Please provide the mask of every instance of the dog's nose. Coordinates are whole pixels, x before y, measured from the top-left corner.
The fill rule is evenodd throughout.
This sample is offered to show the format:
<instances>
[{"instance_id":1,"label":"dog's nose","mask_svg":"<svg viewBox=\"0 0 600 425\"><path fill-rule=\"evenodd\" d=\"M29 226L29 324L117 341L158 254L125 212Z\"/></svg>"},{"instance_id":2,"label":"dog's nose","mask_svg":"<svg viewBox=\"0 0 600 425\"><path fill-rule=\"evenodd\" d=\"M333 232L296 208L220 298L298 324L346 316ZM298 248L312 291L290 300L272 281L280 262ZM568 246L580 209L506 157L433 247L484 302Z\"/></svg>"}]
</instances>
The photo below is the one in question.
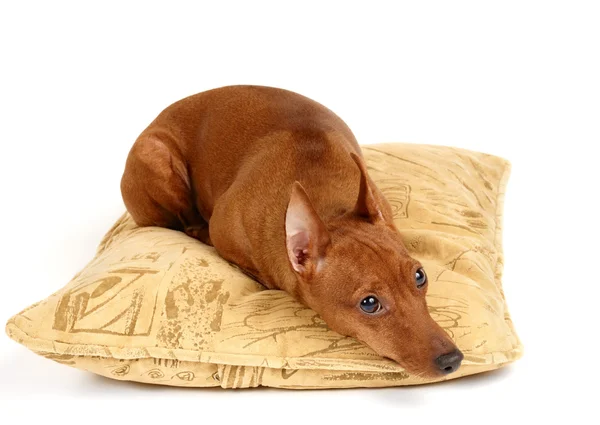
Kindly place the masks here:
<instances>
[{"instance_id":1,"label":"dog's nose","mask_svg":"<svg viewBox=\"0 0 600 425\"><path fill-rule=\"evenodd\" d=\"M448 374L454 372L459 368L462 361L464 357L460 350L457 349L449 353L444 354L438 357L435 361L436 365L443 374Z\"/></svg>"}]
</instances>

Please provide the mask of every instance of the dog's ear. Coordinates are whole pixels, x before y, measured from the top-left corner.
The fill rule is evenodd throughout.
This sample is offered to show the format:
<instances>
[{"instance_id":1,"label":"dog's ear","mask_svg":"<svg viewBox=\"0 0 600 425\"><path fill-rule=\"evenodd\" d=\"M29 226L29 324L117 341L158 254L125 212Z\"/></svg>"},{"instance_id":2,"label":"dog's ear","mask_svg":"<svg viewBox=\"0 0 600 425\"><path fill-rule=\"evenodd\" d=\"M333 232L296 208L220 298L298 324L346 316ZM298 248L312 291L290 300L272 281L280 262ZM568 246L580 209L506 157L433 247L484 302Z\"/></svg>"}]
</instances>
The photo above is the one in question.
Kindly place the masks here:
<instances>
[{"instance_id":1,"label":"dog's ear","mask_svg":"<svg viewBox=\"0 0 600 425\"><path fill-rule=\"evenodd\" d=\"M354 211L356 215L367 219L374 223L381 222L383 221L383 216L380 208L373 194L370 184L366 168L361 158L356 153L351 153L352 158L358 166L361 175L360 180L360 187L358 197Z\"/></svg>"},{"instance_id":2,"label":"dog's ear","mask_svg":"<svg viewBox=\"0 0 600 425\"><path fill-rule=\"evenodd\" d=\"M325 256L325 252L331 241L328 230L314 209L306 192L300 183L296 181L292 187L290 200L287 208L285 222L287 252L291 264L294 270L304 277L308 277L318 270Z\"/></svg>"}]
</instances>

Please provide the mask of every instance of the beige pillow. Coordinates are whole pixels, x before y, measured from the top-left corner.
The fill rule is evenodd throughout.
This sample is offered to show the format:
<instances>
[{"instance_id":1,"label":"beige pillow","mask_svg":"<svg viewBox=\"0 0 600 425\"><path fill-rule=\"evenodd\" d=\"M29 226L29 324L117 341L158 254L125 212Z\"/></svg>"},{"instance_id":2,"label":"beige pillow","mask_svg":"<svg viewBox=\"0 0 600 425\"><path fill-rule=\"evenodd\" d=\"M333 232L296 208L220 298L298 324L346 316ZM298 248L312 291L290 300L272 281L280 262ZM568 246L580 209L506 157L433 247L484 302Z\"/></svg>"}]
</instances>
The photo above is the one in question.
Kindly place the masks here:
<instances>
[{"instance_id":1,"label":"beige pillow","mask_svg":"<svg viewBox=\"0 0 600 425\"><path fill-rule=\"evenodd\" d=\"M116 379L180 386L237 388L263 386L287 388L375 387L419 384L434 381L410 375L394 362L382 358L356 340L333 333L317 315L283 291L267 290L218 256L214 249L175 231L159 228L138 228L126 213L105 236L94 259L64 288L11 318L5 328L10 337L38 354L61 363ZM503 263L501 239L503 196L510 168L508 162L497 157L454 148L406 144L388 144L363 147L370 175L388 198L394 210L396 223L411 254L423 262L430 279L428 302L432 317L452 336L466 357L459 371L441 379L450 379L498 368L521 357L522 347L511 321L501 286Z\"/></svg>"}]
</instances>

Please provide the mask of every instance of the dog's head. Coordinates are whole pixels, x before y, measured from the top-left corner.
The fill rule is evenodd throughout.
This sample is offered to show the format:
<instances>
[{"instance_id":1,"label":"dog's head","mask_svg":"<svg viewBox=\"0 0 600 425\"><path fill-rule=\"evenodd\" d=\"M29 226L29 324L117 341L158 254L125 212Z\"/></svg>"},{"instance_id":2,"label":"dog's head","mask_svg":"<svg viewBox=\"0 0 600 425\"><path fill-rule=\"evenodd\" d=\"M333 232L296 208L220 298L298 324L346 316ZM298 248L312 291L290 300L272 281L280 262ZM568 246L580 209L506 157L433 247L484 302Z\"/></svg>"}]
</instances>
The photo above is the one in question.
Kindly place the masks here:
<instances>
[{"instance_id":1,"label":"dog's head","mask_svg":"<svg viewBox=\"0 0 600 425\"><path fill-rule=\"evenodd\" d=\"M373 190L374 186L360 158L352 154L361 174L360 188L355 208L326 223L316 213L306 192L298 182L294 183L286 215L286 241L289 261L299 280L298 292L300 297L323 318L332 329L342 334L354 337L364 342L380 355L396 361L408 371L422 376L437 377L456 371L464 357L444 331L429 315L425 298L429 281L421 263L409 255L389 215L378 202Z\"/></svg>"}]
</instances>

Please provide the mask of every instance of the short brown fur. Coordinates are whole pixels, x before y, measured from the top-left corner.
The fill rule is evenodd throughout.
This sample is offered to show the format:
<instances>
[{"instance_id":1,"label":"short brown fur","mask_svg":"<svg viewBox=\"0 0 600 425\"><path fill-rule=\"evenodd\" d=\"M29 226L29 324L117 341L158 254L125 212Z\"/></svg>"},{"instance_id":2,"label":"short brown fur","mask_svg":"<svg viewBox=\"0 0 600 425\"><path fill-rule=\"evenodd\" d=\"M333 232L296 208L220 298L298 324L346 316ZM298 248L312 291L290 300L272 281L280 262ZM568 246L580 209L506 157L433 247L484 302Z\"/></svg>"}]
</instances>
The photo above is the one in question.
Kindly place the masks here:
<instances>
[{"instance_id":1,"label":"short brown fur","mask_svg":"<svg viewBox=\"0 0 600 425\"><path fill-rule=\"evenodd\" d=\"M267 287L285 290L320 314L333 331L360 339L381 355L395 360L409 371L426 376L438 376L446 373L436 360L441 356L456 353L462 358L454 343L429 315L425 299L427 287L417 288L414 276L421 263L410 257L394 224L390 205L368 175L358 143L347 125L335 114L320 104L296 93L280 89L257 86L230 86L193 95L169 106L143 131L131 149L121 184L125 206L140 226L160 226L183 231L205 243L213 245L222 257L236 264ZM375 294L383 306L380 313L368 315L359 308L360 300Z\"/></svg>"}]
</instances>

